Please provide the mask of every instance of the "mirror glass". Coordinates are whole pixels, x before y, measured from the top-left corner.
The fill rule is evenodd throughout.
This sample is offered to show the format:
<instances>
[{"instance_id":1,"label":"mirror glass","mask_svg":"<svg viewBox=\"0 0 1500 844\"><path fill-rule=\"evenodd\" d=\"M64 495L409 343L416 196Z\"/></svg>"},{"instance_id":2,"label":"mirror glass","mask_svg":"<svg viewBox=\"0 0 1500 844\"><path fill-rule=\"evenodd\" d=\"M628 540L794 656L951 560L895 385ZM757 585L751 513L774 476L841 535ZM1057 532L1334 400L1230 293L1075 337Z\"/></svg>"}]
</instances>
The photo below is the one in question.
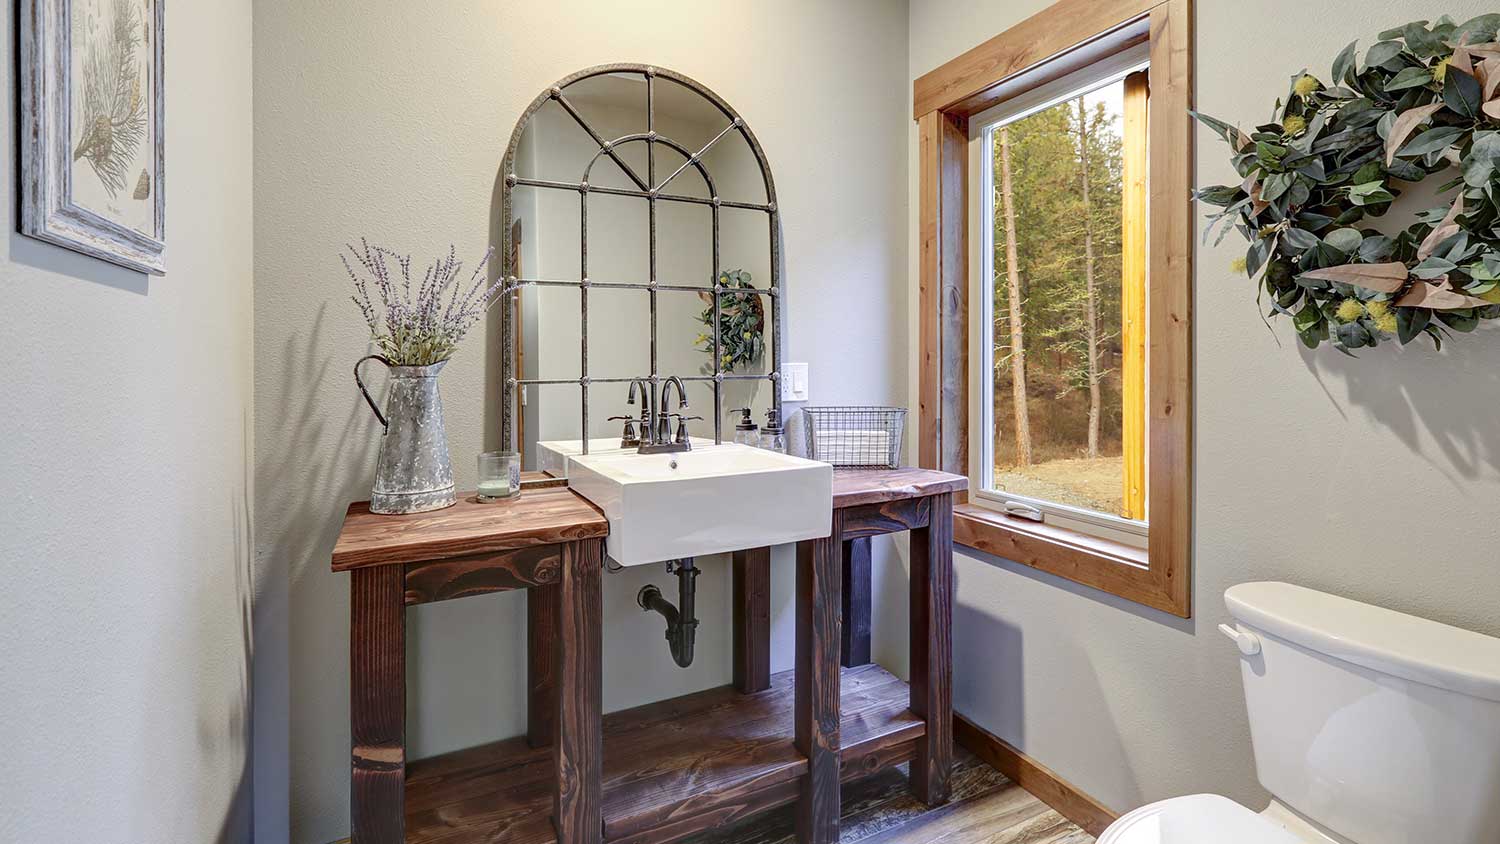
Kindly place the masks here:
<instances>
[{"instance_id":1,"label":"mirror glass","mask_svg":"<svg viewBox=\"0 0 1500 844\"><path fill-rule=\"evenodd\" d=\"M566 471L553 454L578 449L583 427L582 377L585 348L588 362L588 432L592 451L621 447L622 416L641 417L642 403L627 404L630 378L676 375L686 380L689 422L691 436L712 443L716 433L711 332L715 252L713 196L719 197L718 254L721 279L730 286L772 289L772 213L768 213L766 180L751 144L716 104L683 83L634 70L594 75L564 86L563 96L547 99L525 124L514 155L515 185L509 188L516 277L522 282L515 306L513 374L519 381L513 431L527 470ZM771 297L748 293L721 296L721 367L725 375L718 402L718 431L724 442L733 441L739 408L750 407L754 421L763 426L771 400ZM654 218L643 185L658 188ZM654 322L650 281L657 281ZM696 165L690 158L706 148ZM578 285L587 273L587 292Z\"/></svg>"}]
</instances>

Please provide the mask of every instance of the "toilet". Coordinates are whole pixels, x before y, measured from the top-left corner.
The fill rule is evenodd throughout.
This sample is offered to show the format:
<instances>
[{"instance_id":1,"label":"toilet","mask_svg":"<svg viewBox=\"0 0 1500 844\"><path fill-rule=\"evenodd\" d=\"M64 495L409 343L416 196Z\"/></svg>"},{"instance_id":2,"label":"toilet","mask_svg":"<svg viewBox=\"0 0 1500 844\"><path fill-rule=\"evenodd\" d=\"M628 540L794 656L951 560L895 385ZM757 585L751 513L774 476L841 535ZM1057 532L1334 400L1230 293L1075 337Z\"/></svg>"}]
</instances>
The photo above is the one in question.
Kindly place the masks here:
<instances>
[{"instance_id":1,"label":"toilet","mask_svg":"<svg viewBox=\"0 0 1500 844\"><path fill-rule=\"evenodd\" d=\"M1500 841L1500 639L1285 583L1262 582L1237 585L1225 592L1226 605L1236 624L1219 627L1238 646L1258 779L1274 799L1259 813L1219 795L1201 794L1169 799L1138 808L1117 820L1097 839L1100 844L1496 844Z\"/></svg>"}]
</instances>

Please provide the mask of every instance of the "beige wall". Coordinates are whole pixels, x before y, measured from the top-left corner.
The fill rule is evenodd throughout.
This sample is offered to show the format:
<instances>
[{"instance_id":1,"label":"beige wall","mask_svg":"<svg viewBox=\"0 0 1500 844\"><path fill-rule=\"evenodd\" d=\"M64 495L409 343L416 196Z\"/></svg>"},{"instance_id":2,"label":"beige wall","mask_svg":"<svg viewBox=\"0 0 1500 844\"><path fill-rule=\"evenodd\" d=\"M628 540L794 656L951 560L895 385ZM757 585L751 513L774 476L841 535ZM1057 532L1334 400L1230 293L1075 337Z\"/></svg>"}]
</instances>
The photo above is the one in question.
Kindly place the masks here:
<instances>
[{"instance_id":1,"label":"beige wall","mask_svg":"<svg viewBox=\"0 0 1500 844\"><path fill-rule=\"evenodd\" d=\"M958 563L958 605L955 612L956 706L1117 810L1184 792L1217 791L1259 808L1266 798L1255 779L1235 652L1214 628L1226 618L1221 593L1238 581L1281 579L1500 635L1497 501L1500 497L1500 331L1462 337L1439 355L1424 343L1405 350L1383 347L1350 360L1329 349L1305 351L1283 323L1273 335L1260 323L1250 285L1227 268L1243 247L1230 236L1222 248L1198 248L1196 273L1195 618L1184 622L998 559L963 556ZM1440 4L1360 0L1237 2L1200 0L1197 15L1197 105L1206 112L1247 126L1264 119L1291 75L1305 68L1325 74L1337 51L1356 37L1367 47L1385 27L1447 13L1460 20L1492 9L1476 0ZM913 78L1048 5L1044 0L912 0L909 67ZM1233 179L1223 145L1200 129L1197 181L1206 185ZM916 312L915 200L909 201L910 310ZM916 132L908 133L910 197L915 197ZM881 602L897 609L904 581L892 578ZM904 658L882 642L893 662Z\"/></svg>"},{"instance_id":2,"label":"beige wall","mask_svg":"<svg viewBox=\"0 0 1500 844\"><path fill-rule=\"evenodd\" d=\"M906 383L904 130L906 10L903 2L776 0L758 3L447 0L442 3L263 0L255 11L256 301L257 482L261 492L257 540L257 823L269 841L279 833L301 844L331 841L348 833L347 577L328 573L327 557L345 505L368 494L378 431L350 382L349 367L365 348L365 334L335 254L341 243L361 236L426 254L456 243L461 254L474 257L490 242L498 169L515 119L538 91L576 69L611 61L648 61L686 73L716 90L740 111L760 138L776 176L785 231L790 359L810 361L815 402L900 402ZM524 602L515 595L461 600L412 612L408 732L415 753L429 753L518 733L523 725ZM701 577L699 660L688 672L672 667L657 621L630 603L637 587L661 571L642 569L606 580L605 704L613 708L728 682L728 579L721 565ZM473 483L473 456L485 442L488 372L481 338L475 338L443 373L448 428L459 483ZM790 663L790 577L781 553L773 602L779 668Z\"/></svg>"},{"instance_id":3,"label":"beige wall","mask_svg":"<svg viewBox=\"0 0 1500 844\"><path fill-rule=\"evenodd\" d=\"M5 341L3 434L0 441L0 662L0 743L7 761L0 769L0 841L222 842L249 841L248 799L251 397L251 0L201 0L167 3L167 276L151 278L16 234L16 3L0 12L0 131L5 151L0 208L6 234L0 246L0 333Z\"/></svg>"}]
</instances>

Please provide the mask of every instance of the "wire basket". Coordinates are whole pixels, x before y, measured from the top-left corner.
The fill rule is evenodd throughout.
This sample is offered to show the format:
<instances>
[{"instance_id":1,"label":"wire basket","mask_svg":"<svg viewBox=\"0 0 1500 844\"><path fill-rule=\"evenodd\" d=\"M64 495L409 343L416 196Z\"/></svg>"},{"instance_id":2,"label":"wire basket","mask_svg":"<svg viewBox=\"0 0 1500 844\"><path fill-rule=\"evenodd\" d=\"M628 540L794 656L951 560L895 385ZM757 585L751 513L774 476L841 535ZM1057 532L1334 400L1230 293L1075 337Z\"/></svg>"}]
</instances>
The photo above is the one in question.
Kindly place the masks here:
<instances>
[{"instance_id":1,"label":"wire basket","mask_svg":"<svg viewBox=\"0 0 1500 844\"><path fill-rule=\"evenodd\" d=\"M830 463L836 467L851 468L899 468L903 449L904 424L908 409L891 407L832 406L803 408L807 454L812 459Z\"/></svg>"}]
</instances>

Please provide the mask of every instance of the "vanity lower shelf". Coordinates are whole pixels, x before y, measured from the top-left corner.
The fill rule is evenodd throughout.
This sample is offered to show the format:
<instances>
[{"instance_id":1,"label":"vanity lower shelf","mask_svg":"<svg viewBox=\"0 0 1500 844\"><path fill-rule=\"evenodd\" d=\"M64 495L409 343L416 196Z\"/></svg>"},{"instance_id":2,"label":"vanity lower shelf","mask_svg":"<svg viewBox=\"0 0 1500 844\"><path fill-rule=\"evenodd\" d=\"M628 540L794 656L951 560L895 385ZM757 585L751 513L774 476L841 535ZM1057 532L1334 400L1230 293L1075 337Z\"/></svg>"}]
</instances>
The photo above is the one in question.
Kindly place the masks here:
<instances>
[{"instance_id":1,"label":"vanity lower shelf","mask_svg":"<svg viewBox=\"0 0 1500 844\"><path fill-rule=\"evenodd\" d=\"M793 671L773 675L771 689L745 696L725 686L604 716L603 802L604 841L643 844L669 841L795 801L808 761L793 745ZM410 763L406 771L406 842L550 844L556 840L550 815L555 784L549 748L533 749L520 737ZM847 781L913 759L925 722L909 709L909 685L875 665L842 670L841 777Z\"/></svg>"}]
</instances>

